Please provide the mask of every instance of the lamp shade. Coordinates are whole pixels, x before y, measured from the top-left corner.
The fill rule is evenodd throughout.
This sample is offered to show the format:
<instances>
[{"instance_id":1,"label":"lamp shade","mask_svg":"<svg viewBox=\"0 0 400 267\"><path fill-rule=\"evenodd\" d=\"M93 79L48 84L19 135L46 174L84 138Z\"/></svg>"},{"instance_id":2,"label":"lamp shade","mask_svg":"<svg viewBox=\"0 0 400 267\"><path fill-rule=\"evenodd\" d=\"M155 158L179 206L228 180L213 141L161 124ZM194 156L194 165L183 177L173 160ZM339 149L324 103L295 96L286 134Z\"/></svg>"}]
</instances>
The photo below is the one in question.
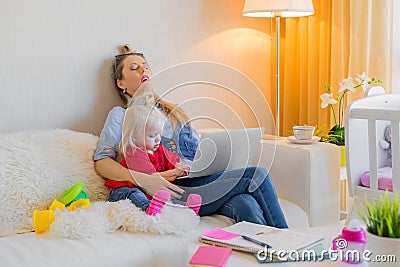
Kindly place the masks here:
<instances>
[{"instance_id":1,"label":"lamp shade","mask_svg":"<svg viewBox=\"0 0 400 267\"><path fill-rule=\"evenodd\" d=\"M308 16L314 14L314 10L312 0L246 0L243 11L243 16L258 17L273 17L277 16L286 17L295 17Z\"/></svg>"}]
</instances>

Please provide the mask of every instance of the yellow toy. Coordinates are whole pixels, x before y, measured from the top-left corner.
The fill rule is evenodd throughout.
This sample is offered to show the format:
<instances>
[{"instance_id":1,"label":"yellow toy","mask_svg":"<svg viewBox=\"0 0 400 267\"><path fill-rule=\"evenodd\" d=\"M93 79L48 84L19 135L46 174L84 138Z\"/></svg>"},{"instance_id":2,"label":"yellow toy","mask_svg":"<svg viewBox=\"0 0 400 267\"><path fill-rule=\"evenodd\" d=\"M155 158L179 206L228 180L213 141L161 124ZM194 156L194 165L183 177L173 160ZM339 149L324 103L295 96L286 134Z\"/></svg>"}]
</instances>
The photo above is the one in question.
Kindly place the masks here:
<instances>
[{"instance_id":1,"label":"yellow toy","mask_svg":"<svg viewBox=\"0 0 400 267\"><path fill-rule=\"evenodd\" d=\"M90 202L89 199L85 198L81 198L71 203L67 208L68 211L70 212L75 211L79 211L81 209L86 208L90 206Z\"/></svg>"},{"instance_id":2,"label":"yellow toy","mask_svg":"<svg viewBox=\"0 0 400 267\"><path fill-rule=\"evenodd\" d=\"M63 195L59 200L55 199L48 210L44 210L40 211L38 210L34 210L33 217L33 223L34 231L37 233L45 232L49 229L51 224L54 220L54 211L57 209L62 209L66 207L69 212L79 211L81 209L86 208L90 206L90 201L86 192L83 191L85 185L81 182L79 182L74 185L66 192Z\"/></svg>"}]
</instances>

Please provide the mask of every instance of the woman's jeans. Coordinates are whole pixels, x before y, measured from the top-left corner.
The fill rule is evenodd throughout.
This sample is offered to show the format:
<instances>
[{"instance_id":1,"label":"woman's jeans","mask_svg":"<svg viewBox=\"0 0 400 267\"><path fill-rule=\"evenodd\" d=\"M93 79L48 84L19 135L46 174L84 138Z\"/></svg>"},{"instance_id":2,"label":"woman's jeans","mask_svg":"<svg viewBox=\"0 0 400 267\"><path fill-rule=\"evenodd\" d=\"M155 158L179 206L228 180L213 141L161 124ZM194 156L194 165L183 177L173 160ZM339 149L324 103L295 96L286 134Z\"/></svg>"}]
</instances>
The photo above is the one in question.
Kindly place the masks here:
<instances>
[{"instance_id":1,"label":"woman's jeans","mask_svg":"<svg viewBox=\"0 0 400 267\"><path fill-rule=\"evenodd\" d=\"M237 222L246 221L281 228L286 228L288 227L283 213L278 201L274 187L270 178L267 172L264 168L256 167L247 167L249 168L232 170L219 173L204 177L194 178L189 178L177 180L173 183L184 189L186 193L182 200L184 200L191 193L196 193L202 196L203 202L199 214L201 216L217 213L232 218Z\"/></svg>"}]
</instances>

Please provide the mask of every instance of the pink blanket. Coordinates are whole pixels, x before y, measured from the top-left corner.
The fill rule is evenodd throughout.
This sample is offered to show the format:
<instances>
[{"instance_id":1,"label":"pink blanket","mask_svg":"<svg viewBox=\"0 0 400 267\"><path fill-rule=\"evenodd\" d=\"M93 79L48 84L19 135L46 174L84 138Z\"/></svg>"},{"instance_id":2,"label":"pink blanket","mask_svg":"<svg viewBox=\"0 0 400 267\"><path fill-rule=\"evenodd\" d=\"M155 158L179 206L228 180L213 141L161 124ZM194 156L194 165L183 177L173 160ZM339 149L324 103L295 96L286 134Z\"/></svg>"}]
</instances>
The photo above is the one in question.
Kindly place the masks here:
<instances>
[{"instance_id":1,"label":"pink blanket","mask_svg":"<svg viewBox=\"0 0 400 267\"><path fill-rule=\"evenodd\" d=\"M384 190L393 191L392 176L392 168L390 166L386 167L378 168L378 189L380 190ZM361 176L361 184L366 187L370 187L370 173L369 171L365 171Z\"/></svg>"}]
</instances>

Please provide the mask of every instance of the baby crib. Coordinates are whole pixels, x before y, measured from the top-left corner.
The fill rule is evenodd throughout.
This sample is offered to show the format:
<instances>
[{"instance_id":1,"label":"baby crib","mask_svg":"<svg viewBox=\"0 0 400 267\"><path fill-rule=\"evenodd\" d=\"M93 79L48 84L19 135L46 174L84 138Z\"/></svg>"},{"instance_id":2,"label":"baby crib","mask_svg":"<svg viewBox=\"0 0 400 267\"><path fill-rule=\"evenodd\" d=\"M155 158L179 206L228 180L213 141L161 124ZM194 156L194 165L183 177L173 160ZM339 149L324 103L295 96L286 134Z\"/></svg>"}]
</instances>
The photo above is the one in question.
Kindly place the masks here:
<instances>
[{"instance_id":1,"label":"baby crib","mask_svg":"<svg viewBox=\"0 0 400 267\"><path fill-rule=\"evenodd\" d=\"M355 101L348 106L346 113L345 138L346 138L346 165L349 195L350 197L354 197L354 203L348 218L352 216L354 206L358 205L359 201L364 201L364 196L369 199L379 199L379 196L384 194L384 190L378 190L378 169L388 165L385 151L379 145L379 140L384 139L384 129L387 125L391 125L392 135L391 150L392 148L392 178L393 192L400 192L400 144L399 140L400 102L400 95L390 94L380 94L365 97ZM360 178L365 171L370 171L370 188L361 185ZM391 197L394 194L390 193Z\"/></svg>"}]
</instances>

